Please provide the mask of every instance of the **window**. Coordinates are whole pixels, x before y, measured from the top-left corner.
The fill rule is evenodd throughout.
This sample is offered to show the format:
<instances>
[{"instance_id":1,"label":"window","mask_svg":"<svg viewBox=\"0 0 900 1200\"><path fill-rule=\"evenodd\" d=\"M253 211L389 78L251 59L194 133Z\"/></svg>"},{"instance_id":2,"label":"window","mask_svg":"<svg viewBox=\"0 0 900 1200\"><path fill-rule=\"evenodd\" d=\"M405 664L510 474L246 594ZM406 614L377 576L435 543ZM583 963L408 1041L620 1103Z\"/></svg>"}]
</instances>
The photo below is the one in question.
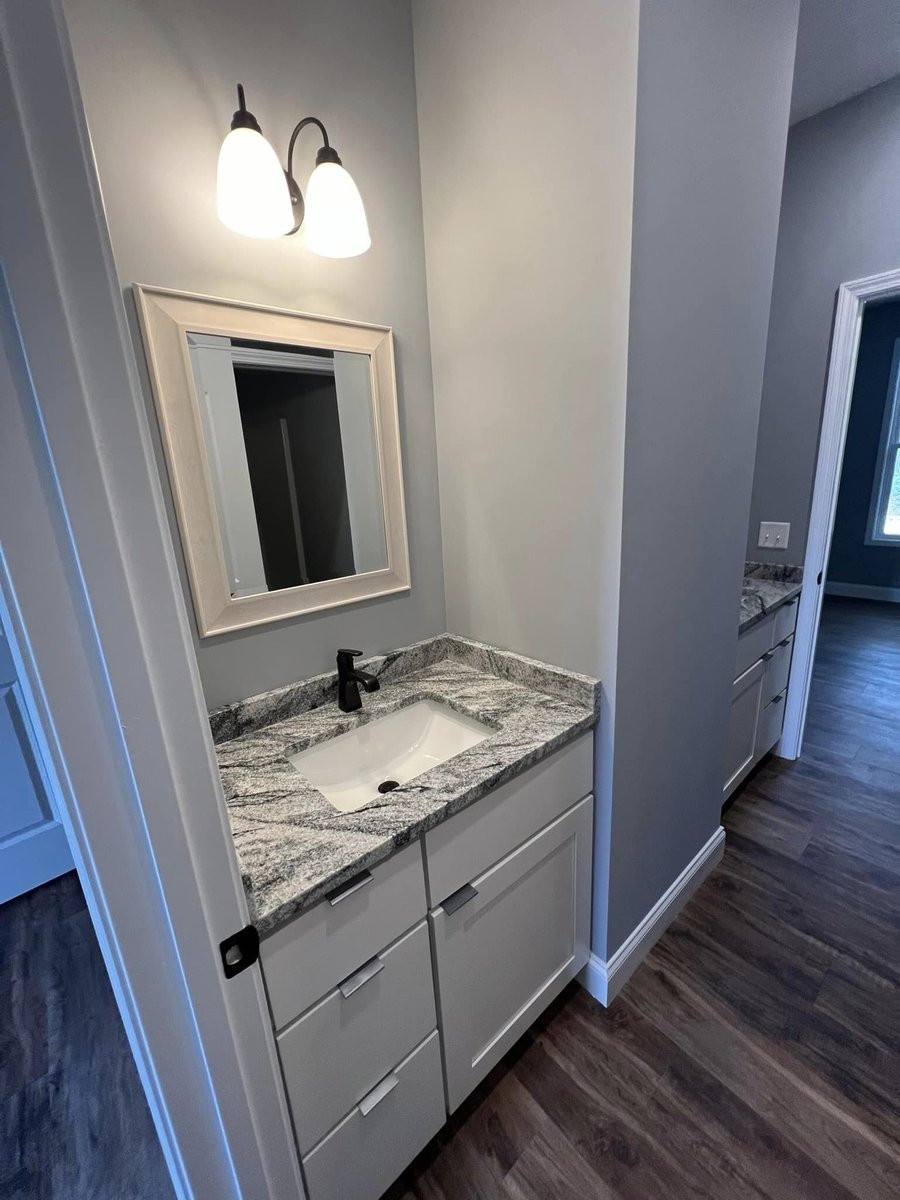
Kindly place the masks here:
<instances>
[{"instance_id":1,"label":"window","mask_svg":"<svg viewBox=\"0 0 900 1200\"><path fill-rule=\"evenodd\" d=\"M874 544L900 544L900 338L895 343L893 361L871 503L868 537L867 542Z\"/></svg>"}]
</instances>

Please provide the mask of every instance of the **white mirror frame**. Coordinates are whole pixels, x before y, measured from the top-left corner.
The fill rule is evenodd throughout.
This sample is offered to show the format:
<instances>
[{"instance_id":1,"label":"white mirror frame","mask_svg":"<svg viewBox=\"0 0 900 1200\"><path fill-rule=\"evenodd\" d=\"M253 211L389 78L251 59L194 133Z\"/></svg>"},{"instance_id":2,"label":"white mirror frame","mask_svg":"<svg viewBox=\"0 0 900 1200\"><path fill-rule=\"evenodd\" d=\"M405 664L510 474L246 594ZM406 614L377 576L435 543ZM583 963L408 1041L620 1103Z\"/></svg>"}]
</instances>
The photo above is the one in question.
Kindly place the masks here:
<instances>
[{"instance_id":1,"label":"white mirror frame","mask_svg":"<svg viewBox=\"0 0 900 1200\"><path fill-rule=\"evenodd\" d=\"M392 333L391 328L275 309L135 284L133 288L192 594L199 634L203 638L410 589L410 576ZM233 597L230 587L199 398L196 391L188 344L189 332L363 354L369 356L374 426L382 495L387 562L385 569L248 596Z\"/></svg>"}]
</instances>

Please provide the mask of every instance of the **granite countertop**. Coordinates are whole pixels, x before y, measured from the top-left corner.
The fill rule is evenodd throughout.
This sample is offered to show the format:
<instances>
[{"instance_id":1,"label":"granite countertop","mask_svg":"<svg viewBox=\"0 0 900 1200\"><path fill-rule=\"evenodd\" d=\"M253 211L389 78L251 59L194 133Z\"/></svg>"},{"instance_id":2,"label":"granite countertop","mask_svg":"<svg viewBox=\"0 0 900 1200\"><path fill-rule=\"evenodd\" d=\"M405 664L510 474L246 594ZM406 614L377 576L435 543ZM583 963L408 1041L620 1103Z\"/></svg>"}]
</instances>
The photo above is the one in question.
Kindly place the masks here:
<instances>
[{"instance_id":1,"label":"granite countertop","mask_svg":"<svg viewBox=\"0 0 900 1200\"><path fill-rule=\"evenodd\" d=\"M353 875L373 865L594 726L598 717L600 688L594 679L460 638L445 635L361 663L362 668L379 677L381 690L363 696L363 711L346 715L337 708L335 674L324 675L228 706L209 715L231 825L253 921L261 934L267 933ZM340 813L286 761L289 755L425 698L438 701L495 729L483 742L351 813Z\"/></svg>"},{"instance_id":2,"label":"granite countertop","mask_svg":"<svg viewBox=\"0 0 900 1200\"><path fill-rule=\"evenodd\" d=\"M744 575L739 626L739 633L743 633L774 611L800 594L802 586L803 569L799 566L746 562Z\"/></svg>"}]
</instances>

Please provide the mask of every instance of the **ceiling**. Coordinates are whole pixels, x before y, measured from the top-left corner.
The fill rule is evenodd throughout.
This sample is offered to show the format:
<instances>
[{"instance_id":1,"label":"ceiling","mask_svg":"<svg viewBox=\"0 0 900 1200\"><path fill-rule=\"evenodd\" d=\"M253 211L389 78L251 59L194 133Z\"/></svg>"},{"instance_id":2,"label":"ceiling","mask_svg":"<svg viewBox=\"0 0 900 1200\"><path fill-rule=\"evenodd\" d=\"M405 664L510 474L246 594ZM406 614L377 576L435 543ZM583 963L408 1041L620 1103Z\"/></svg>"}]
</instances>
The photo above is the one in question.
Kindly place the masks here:
<instances>
[{"instance_id":1,"label":"ceiling","mask_svg":"<svg viewBox=\"0 0 900 1200\"><path fill-rule=\"evenodd\" d=\"M900 0L802 0L790 121L796 122L832 106L900 73Z\"/></svg>"}]
</instances>

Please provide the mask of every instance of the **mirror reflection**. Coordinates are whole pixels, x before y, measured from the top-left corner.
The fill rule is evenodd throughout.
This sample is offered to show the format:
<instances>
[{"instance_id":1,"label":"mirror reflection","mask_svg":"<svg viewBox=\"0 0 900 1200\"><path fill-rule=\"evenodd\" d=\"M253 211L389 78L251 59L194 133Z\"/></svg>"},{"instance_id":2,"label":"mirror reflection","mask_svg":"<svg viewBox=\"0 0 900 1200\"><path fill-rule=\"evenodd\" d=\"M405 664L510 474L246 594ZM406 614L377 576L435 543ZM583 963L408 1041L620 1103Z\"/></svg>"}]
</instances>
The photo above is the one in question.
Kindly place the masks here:
<instances>
[{"instance_id":1,"label":"mirror reflection","mask_svg":"<svg viewBox=\"0 0 900 1200\"><path fill-rule=\"evenodd\" d=\"M386 569L388 560L369 355L239 339L199 333L188 333L189 353L201 414L231 597L243 597Z\"/></svg>"}]
</instances>

